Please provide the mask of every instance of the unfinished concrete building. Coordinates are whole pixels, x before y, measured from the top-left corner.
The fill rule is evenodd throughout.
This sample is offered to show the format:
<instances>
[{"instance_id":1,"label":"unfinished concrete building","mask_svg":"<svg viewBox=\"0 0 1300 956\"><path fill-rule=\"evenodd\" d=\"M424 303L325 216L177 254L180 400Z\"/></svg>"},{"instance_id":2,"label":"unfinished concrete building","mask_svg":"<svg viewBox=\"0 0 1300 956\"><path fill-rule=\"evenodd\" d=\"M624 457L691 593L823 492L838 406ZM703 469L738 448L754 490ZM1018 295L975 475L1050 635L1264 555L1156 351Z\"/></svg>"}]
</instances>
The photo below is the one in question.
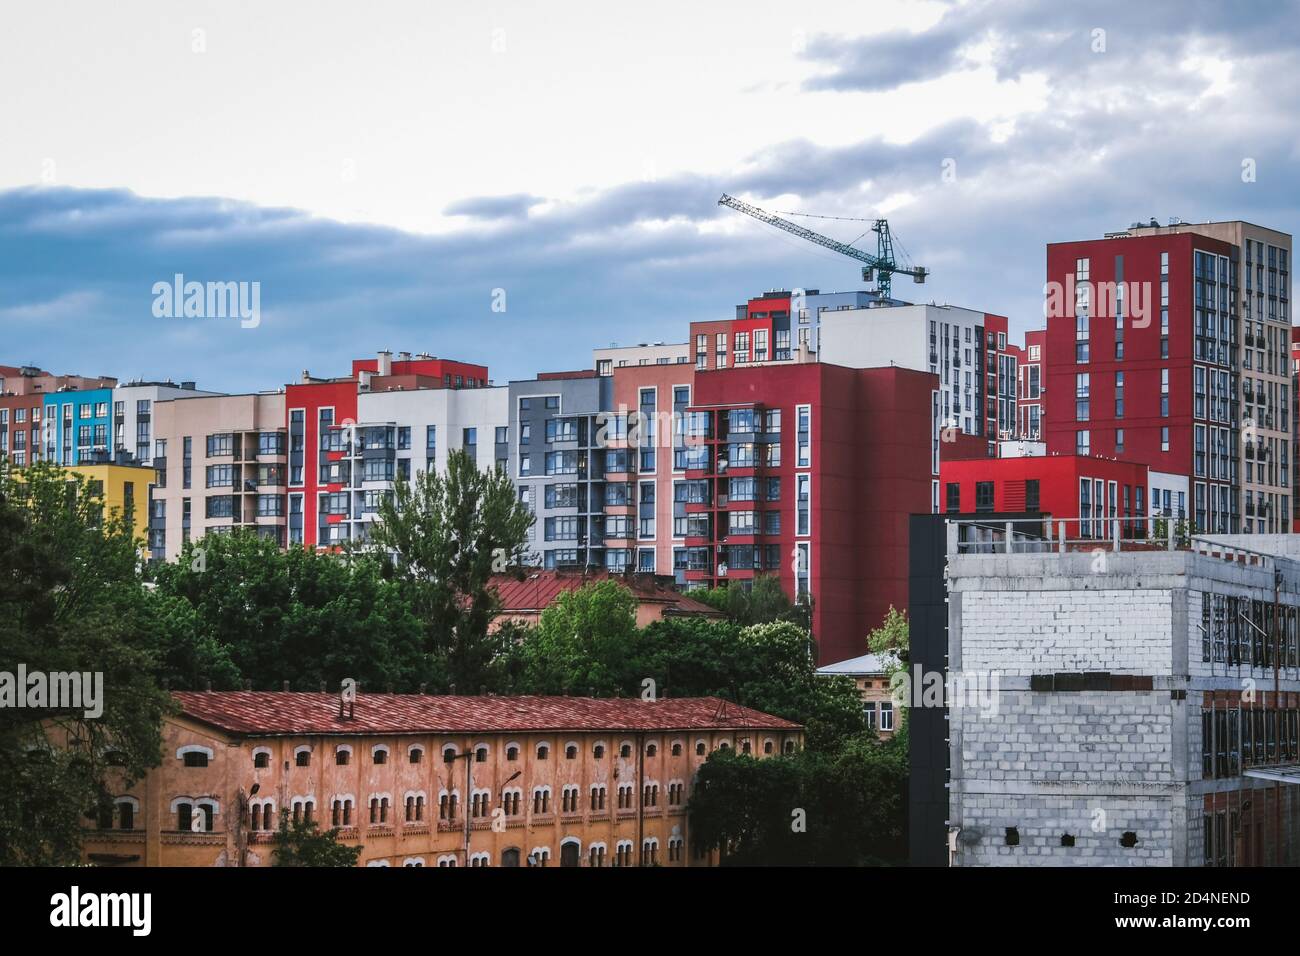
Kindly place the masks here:
<instances>
[{"instance_id":1,"label":"unfinished concrete building","mask_svg":"<svg viewBox=\"0 0 1300 956\"><path fill-rule=\"evenodd\" d=\"M1300 760L1297 747L1300 688L1296 617L1300 604L1300 542L1286 536L1228 535L1180 542L1034 540L1033 530L1007 526L978 534L949 522L949 844L951 865L1212 866L1293 865L1300 863Z\"/></svg>"}]
</instances>

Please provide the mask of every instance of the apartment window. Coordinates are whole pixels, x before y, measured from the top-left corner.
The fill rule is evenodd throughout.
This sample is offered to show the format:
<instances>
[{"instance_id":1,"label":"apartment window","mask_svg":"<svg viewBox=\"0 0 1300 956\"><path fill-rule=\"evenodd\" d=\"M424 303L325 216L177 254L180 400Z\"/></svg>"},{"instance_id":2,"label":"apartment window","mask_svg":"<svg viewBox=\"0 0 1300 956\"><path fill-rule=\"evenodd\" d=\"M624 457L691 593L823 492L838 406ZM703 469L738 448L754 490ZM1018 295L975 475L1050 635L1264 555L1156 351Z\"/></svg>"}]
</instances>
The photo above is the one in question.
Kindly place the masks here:
<instances>
[{"instance_id":1,"label":"apartment window","mask_svg":"<svg viewBox=\"0 0 1300 956\"><path fill-rule=\"evenodd\" d=\"M960 513L960 485L956 482L950 482L946 484L946 511L949 513Z\"/></svg>"},{"instance_id":2,"label":"apartment window","mask_svg":"<svg viewBox=\"0 0 1300 956\"><path fill-rule=\"evenodd\" d=\"M796 467L810 467L811 451L811 405L801 405L796 408L797 425L796 444Z\"/></svg>"},{"instance_id":3,"label":"apartment window","mask_svg":"<svg viewBox=\"0 0 1300 956\"><path fill-rule=\"evenodd\" d=\"M1169 429L1167 426L1161 428L1161 450L1166 452L1170 450L1169 435Z\"/></svg>"},{"instance_id":4,"label":"apartment window","mask_svg":"<svg viewBox=\"0 0 1300 956\"><path fill-rule=\"evenodd\" d=\"M1040 506L1040 481L1037 479L1030 479L1026 481L1025 496L1025 505L1026 511L1038 511Z\"/></svg>"},{"instance_id":5,"label":"apartment window","mask_svg":"<svg viewBox=\"0 0 1300 956\"><path fill-rule=\"evenodd\" d=\"M796 535L805 536L810 535L810 488L811 476L807 474L798 474L796 478Z\"/></svg>"},{"instance_id":6,"label":"apartment window","mask_svg":"<svg viewBox=\"0 0 1300 956\"><path fill-rule=\"evenodd\" d=\"M229 464L208 466L206 470L206 487L231 487L234 483L234 466Z\"/></svg>"},{"instance_id":7,"label":"apartment window","mask_svg":"<svg viewBox=\"0 0 1300 956\"><path fill-rule=\"evenodd\" d=\"M233 454L233 435L229 433L207 435L207 457L227 456Z\"/></svg>"},{"instance_id":8,"label":"apartment window","mask_svg":"<svg viewBox=\"0 0 1300 956\"><path fill-rule=\"evenodd\" d=\"M1117 454L1123 453L1124 449L1125 436L1124 429L1120 428L1115 430L1115 450Z\"/></svg>"},{"instance_id":9,"label":"apartment window","mask_svg":"<svg viewBox=\"0 0 1300 956\"><path fill-rule=\"evenodd\" d=\"M735 335L735 360L736 364L748 363L749 359L749 344L750 336L748 332L737 332Z\"/></svg>"},{"instance_id":10,"label":"apartment window","mask_svg":"<svg viewBox=\"0 0 1300 956\"><path fill-rule=\"evenodd\" d=\"M1090 455L1090 432L1087 430L1081 430L1076 433L1076 454L1081 455Z\"/></svg>"},{"instance_id":11,"label":"apartment window","mask_svg":"<svg viewBox=\"0 0 1300 956\"><path fill-rule=\"evenodd\" d=\"M975 501L975 508L977 512L990 512L994 510L994 483L990 481L983 481L981 482L976 482L975 489L976 496Z\"/></svg>"}]
</instances>

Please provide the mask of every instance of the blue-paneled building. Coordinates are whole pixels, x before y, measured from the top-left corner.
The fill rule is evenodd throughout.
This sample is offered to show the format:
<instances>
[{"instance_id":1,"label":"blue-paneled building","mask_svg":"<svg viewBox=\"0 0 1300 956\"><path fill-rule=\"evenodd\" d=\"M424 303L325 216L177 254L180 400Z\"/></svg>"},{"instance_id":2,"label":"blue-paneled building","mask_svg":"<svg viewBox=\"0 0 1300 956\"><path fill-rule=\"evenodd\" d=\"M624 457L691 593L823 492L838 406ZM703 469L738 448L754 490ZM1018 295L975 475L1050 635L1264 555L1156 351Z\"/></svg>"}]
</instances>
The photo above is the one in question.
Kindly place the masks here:
<instances>
[{"instance_id":1,"label":"blue-paneled building","mask_svg":"<svg viewBox=\"0 0 1300 956\"><path fill-rule=\"evenodd\" d=\"M44 440L46 460L63 465L72 465L95 460L104 460L110 450L110 430L113 390L109 388L82 390L69 390L46 394L44 401Z\"/></svg>"}]
</instances>

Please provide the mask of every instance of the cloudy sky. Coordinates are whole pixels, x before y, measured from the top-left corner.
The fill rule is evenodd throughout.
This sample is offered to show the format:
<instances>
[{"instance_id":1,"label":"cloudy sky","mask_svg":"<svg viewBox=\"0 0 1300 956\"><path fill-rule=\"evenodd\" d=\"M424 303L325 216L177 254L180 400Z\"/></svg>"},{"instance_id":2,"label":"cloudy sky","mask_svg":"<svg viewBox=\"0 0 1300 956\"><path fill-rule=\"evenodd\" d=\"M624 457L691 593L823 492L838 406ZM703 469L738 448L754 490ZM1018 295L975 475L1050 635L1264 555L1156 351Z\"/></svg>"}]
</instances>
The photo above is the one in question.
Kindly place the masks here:
<instances>
[{"instance_id":1,"label":"cloudy sky","mask_svg":"<svg viewBox=\"0 0 1300 956\"><path fill-rule=\"evenodd\" d=\"M0 18L0 364L36 363L57 371L182 379L225 390L276 387L300 373L342 374L350 357L387 347L488 363L496 381L589 364L591 347L685 339L690 320L728 316L735 303L772 287L858 288L856 264L715 205L724 190L772 209L846 217L886 216L913 261L933 270L924 288L901 279L894 294L1008 314L1015 332L1040 326L1045 243L1095 236L1142 219L1247 219L1295 233L1300 187L1300 24L1293 3L1141 2L666 1L637 7L573 0L540 3L436 0L221 2L9 0ZM179 273L192 280L260 282L262 323L154 317L152 286ZM859 238L867 223L801 220L845 242Z\"/></svg>"}]
</instances>

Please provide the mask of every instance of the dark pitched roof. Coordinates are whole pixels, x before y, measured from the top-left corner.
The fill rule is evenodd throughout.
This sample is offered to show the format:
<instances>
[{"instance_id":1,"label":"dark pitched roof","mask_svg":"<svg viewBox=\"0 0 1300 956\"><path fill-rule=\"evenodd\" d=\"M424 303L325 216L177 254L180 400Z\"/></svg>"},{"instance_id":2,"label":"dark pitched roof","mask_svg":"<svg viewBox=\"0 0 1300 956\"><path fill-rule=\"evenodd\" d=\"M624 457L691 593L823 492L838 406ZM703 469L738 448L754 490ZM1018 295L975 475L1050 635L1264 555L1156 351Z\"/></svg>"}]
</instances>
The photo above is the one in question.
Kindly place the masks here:
<instances>
[{"instance_id":1,"label":"dark pitched roof","mask_svg":"<svg viewBox=\"0 0 1300 956\"><path fill-rule=\"evenodd\" d=\"M352 717L339 718L339 695L330 693L236 691L232 692L173 692L185 716L234 734L257 736L523 732L576 731L669 731L758 729L799 730L800 725L717 698L673 698L650 701L622 698L357 694Z\"/></svg>"}]
</instances>

